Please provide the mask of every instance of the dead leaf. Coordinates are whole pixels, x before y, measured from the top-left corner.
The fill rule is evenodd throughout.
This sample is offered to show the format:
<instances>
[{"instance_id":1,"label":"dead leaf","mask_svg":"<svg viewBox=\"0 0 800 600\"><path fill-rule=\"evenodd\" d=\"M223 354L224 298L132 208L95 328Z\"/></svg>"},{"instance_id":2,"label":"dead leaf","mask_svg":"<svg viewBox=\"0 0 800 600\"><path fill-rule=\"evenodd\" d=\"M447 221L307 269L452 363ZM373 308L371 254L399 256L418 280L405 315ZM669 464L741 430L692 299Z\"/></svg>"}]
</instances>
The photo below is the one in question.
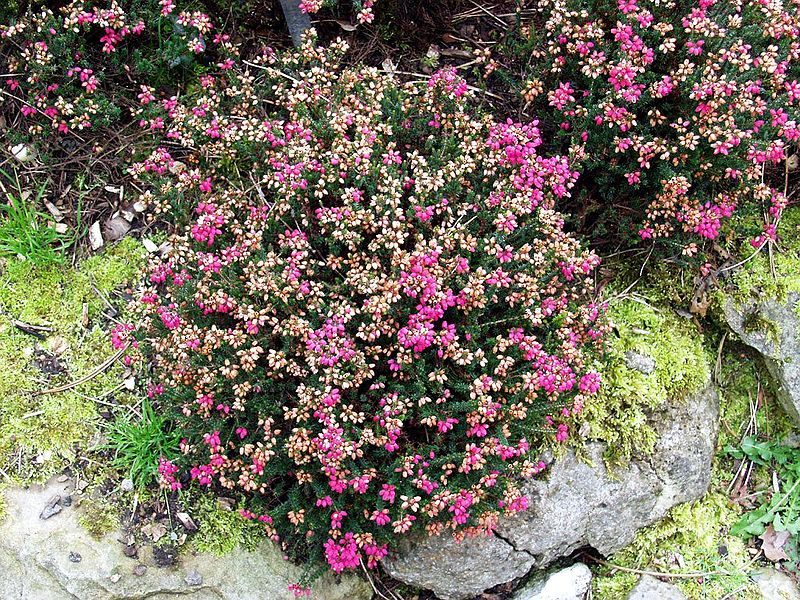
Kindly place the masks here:
<instances>
[{"instance_id":1,"label":"dead leaf","mask_svg":"<svg viewBox=\"0 0 800 600\"><path fill-rule=\"evenodd\" d=\"M110 241L115 241L124 237L131 228L131 224L121 216L118 216L106 221L104 228L105 238Z\"/></svg>"},{"instance_id":2,"label":"dead leaf","mask_svg":"<svg viewBox=\"0 0 800 600\"><path fill-rule=\"evenodd\" d=\"M218 497L217 500L219 508L225 511L230 512L234 510L236 503L233 498L225 497Z\"/></svg>"},{"instance_id":3,"label":"dead leaf","mask_svg":"<svg viewBox=\"0 0 800 600\"><path fill-rule=\"evenodd\" d=\"M48 200L44 201L45 206L51 214L56 221L60 221L63 220L63 214L53 203Z\"/></svg>"},{"instance_id":4,"label":"dead leaf","mask_svg":"<svg viewBox=\"0 0 800 600\"><path fill-rule=\"evenodd\" d=\"M441 55L447 57L471 59L474 56L471 52L455 48L446 48L441 51Z\"/></svg>"},{"instance_id":5,"label":"dead leaf","mask_svg":"<svg viewBox=\"0 0 800 600\"><path fill-rule=\"evenodd\" d=\"M342 20L336 20L336 22L344 31L351 32L356 30L357 26L350 23L350 22Z\"/></svg>"},{"instance_id":6,"label":"dead leaf","mask_svg":"<svg viewBox=\"0 0 800 600\"><path fill-rule=\"evenodd\" d=\"M177 512L176 516L179 521L184 528L189 531L193 531L197 530L197 526L189 514L184 512Z\"/></svg>"},{"instance_id":7,"label":"dead leaf","mask_svg":"<svg viewBox=\"0 0 800 600\"><path fill-rule=\"evenodd\" d=\"M154 253L158 251L158 247L153 241L148 238L143 238L142 243L146 250L150 253Z\"/></svg>"},{"instance_id":8,"label":"dead leaf","mask_svg":"<svg viewBox=\"0 0 800 600\"><path fill-rule=\"evenodd\" d=\"M62 354L69 349L69 344L66 339L60 336L54 336L48 339L48 345L50 352L57 356Z\"/></svg>"},{"instance_id":9,"label":"dead leaf","mask_svg":"<svg viewBox=\"0 0 800 600\"><path fill-rule=\"evenodd\" d=\"M382 69L392 76L396 71L397 67L395 63L390 58L386 58L382 63Z\"/></svg>"},{"instance_id":10,"label":"dead leaf","mask_svg":"<svg viewBox=\"0 0 800 600\"><path fill-rule=\"evenodd\" d=\"M691 301L690 312L705 318L708 308L711 303L711 301L705 292L695 293L695 294Z\"/></svg>"},{"instance_id":11,"label":"dead leaf","mask_svg":"<svg viewBox=\"0 0 800 600\"><path fill-rule=\"evenodd\" d=\"M772 525L768 525L763 535L759 536L762 541L762 550L766 558L773 562L778 562L782 560L788 560L789 556L785 553L783 548L791 534L787 531L776 532Z\"/></svg>"}]
</instances>

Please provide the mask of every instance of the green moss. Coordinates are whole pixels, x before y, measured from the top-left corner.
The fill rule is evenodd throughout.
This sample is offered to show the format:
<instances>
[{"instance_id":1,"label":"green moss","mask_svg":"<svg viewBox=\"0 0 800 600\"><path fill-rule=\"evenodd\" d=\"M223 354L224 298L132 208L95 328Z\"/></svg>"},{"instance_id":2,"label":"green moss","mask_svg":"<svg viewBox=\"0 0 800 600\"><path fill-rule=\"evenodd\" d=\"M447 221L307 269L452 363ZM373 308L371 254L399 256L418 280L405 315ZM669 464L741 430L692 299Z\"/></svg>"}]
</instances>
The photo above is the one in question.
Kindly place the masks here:
<instances>
[{"instance_id":1,"label":"green moss","mask_svg":"<svg viewBox=\"0 0 800 600\"><path fill-rule=\"evenodd\" d=\"M772 252L772 258L766 248L749 260L733 274L727 287L733 291L734 298L741 302L755 299L776 298L782 301L789 292L800 293L800 207L793 207L785 210L778 228L780 239L779 248ZM753 253L753 248L748 244L739 249L740 261L749 258Z\"/></svg>"},{"instance_id":2,"label":"green moss","mask_svg":"<svg viewBox=\"0 0 800 600\"><path fill-rule=\"evenodd\" d=\"M626 568L671 573L702 572L710 574L700 578L683 578L673 581L690 600L748 599L756 597L755 588L747 575L751 566L745 545L740 539L731 536L726 532L738 518L738 512L723 493L710 493L700 501L676 506L661 522L639 531L632 545L613 556L612 563ZM606 567L599 567L593 582L594 597L598 600L622 600L637 581L637 575L615 572Z\"/></svg>"},{"instance_id":3,"label":"green moss","mask_svg":"<svg viewBox=\"0 0 800 600\"><path fill-rule=\"evenodd\" d=\"M61 393L38 395L34 393L76 380L90 373L114 352L108 340L106 319L100 314L107 307L101 295L108 299L119 286L136 278L144 263L145 251L135 240L126 239L72 268L66 265L38 267L27 261L9 260L0 263L0 398L0 469L9 478L19 480L42 480L58 470L65 461L74 458L76 448L85 443L96 430L97 404L93 399L118 386L123 368L118 364L77 387ZM21 331L12 323L16 321L52 328L42 340ZM43 370L34 365L43 356L57 369ZM83 326L85 305L88 327Z\"/></svg>"},{"instance_id":4,"label":"green moss","mask_svg":"<svg viewBox=\"0 0 800 600\"><path fill-rule=\"evenodd\" d=\"M610 314L616 332L610 336L610 350L603 367L603 391L586 404L584 415L589 426L590 437L608 442L606 461L612 466L625 463L635 452L650 453L656 442L656 434L648 424L648 412L669 400L680 400L687 395L700 389L709 379L709 358L703 346L703 340L690 323L675 316L668 310L661 310L630 300L626 300L612 307ZM651 374L645 374L626 367L625 354L630 350L653 358L657 367Z\"/></svg>"},{"instance_id":5,"label":"green moss","mask_svg":"<svg viewBox=\"0 0 800 600\"><path fill-rule=\"evenodd\" d=\"M192 539L193 545L197 551L221 555L227 554L238 546L251 551L255 550L264 538L264 531L262 526L241 516L237 510L226 510L220 506L218 501L210 495L203 495L196 502L192 512L199 529Z\"/></svg>"},{"instance_id":6,"label":"green moss","mask_svg":"<svg viewBox=\"0 0 800 600\"><path fill-rule=\"evenodd\" d=\"M80 508L79 524L91 534L94 538L101 538L106 534L116 529L119 525L119 510L112 504L103 500L89 499L81 503Z\"/></svg>"}]
</instances>

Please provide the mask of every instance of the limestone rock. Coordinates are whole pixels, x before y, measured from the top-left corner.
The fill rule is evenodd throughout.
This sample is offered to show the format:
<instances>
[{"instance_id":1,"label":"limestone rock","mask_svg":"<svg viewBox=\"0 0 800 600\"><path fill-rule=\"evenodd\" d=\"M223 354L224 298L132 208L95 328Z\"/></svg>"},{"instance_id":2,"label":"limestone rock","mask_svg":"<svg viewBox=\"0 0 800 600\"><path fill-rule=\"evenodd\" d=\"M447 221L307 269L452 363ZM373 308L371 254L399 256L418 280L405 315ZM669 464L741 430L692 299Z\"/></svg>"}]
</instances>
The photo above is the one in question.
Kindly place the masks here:
<instances>
[{"instance_id":1,"label":"limestone rock","mask_svg":"<svg viewBox=\"0 0 800 600\"><path fill-rule=\"evenodd\" d=\"M777 395L785 411L796 423L800 424L800 317L796 309L800 300L800 294L791 292L783 302L773 299L740 303L729 297L724 304L724 316L730 328L739 335L743 342L761 354L769 371L777 384Z\"/></svg>"},{"instance_id":2,"label":"limestone rock","mask_svg":"<svg viewBox=\"0 0 800 600\"><path fill-rule=\"evenodd\" d=\"M285 561L277 548L266 542L254 553L238 549L223 557L199 554L180 556L176 566L160 568L149 559L142 558L142 564L125 556L120 532L110 534L100 540L95 539L78 524L78 511L73 507L64 507L60 513L47 520L39 519L40 510L54 495L64 496L66 484L53 481L45 486L5 490L6 517L0 525L0 600L138 600L144 598L163 600L179 597L194 600L295 600L287 585L299 579L300 570ZM338 582L327 576L314 585L314 597L323 600L368 600L372 595L370 585L356 577L344 577Z\"/></svg>"},{"instance_id":3,"label":"limestone rock","mask_svg":"<svg viewBox=\"0 0 800 600\"><path fill-rule=\"evenodd\" d=\"M648 375L654 372L657 366L655 360L649 355L631 350L625 353L625 365L630 369L638 371L644 375Z\"/></svg>"},{"instance_id":4,"label":"limestone rock","mask_svg":"<svg viewBox=\"0 0 800 600\"><path fill-rule=\"evenodd\" d=\"M663 582L649 575L643 575L628 596L626 600L686 600L686 597L675 585Z\"/></svg>"},{"instance_id":5,"label":"limestone rock","mask_svg":"<svg viewBox=\"0 0 800 600\"><path fill-rule=\"evenodd\" d=\"M576 563L575 565L534 580L514 594L513 600L584 600L591 585L592 575L590 570L584 563Z\"/></svg>"},{"instance_id":6,"label":"limestone rock","mask_svg":"<svg viewBox=\"0 0 800 600\"><path fill-rule=\"evenodd\" d=\"M763 600L800 600L800 591L790 576L771 568L763 568L753 577L757 584Z\"/></svg>"},{"instance_id":7,"label":"limestone rock","mask_svg":"<svg viewBox=\"0 0 800 600\"><path fill-rule=\"evenodd\" d=\"M502 522L493 538L472 538L457 544L449 535L405 543L398 552L386 558L383 565L391 576L404 582L431 590L443 600L461 600L479 594L488 588L517 579L531 568L542 568L582 547L592 547L607 556L632 542L637 530L661 519L672 506L701 497L707 490L717 434L719 407L716 391L710 386L681 402L670 403L654 414L651 423L660 436L654 452L650 457L632 460L627 467L617 469L611 479L602 460L605 445L591 441L587 446L591 466L569 452L552 463L547 479L533 479L523 488L531 506L526 512Z\"/></svg>"}]
</instances>

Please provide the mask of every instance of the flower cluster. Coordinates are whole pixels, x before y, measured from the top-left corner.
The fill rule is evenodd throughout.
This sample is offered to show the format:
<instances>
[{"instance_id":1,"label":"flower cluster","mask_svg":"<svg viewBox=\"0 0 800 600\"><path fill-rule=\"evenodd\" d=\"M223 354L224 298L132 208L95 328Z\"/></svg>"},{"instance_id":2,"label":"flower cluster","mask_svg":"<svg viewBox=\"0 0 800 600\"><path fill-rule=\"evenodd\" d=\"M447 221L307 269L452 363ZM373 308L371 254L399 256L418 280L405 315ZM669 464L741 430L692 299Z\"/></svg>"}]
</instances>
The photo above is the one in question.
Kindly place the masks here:
<instances>
[{"instance_id":1,"label":"flower cluster","mask_svg":"<svg viewBox=\"0 0 800 600\"><path fill-rule=\"evenodd\" d=\"M73 0L56 12L48 8L29 13L16 23L0 26L0 69L10 75L0 80L6 101L10 97L10 119L21 119L24 125L17 128L39 137L46 133L75 134L83 142L88 131L111 125L122 127L149 110L150 103L156 102L156 88L174 89L182 78L182 73L199 73L213 66L212 57L230 59L238 53L227 36L216 32L209 16L195 10L177 10L172 0L148 0L143 2ZM143 120L147 127L158 127L158 122Z\"/></svg>"},{"instance_id":2,"label":"flower cluster","mask_svg":"<svg viewBox=\"0 0 800 600\"><path fill-rule=\"evenodd\" d=\"M353 0L352 5L358 22L362 24L368 23L372 23L374 19L373 7L376 0ZM325 6L334 6L338 4L338 0L300 0L300 10L307 13L315 13Z\"/></svg>"},{"instance_id":3,"label":"flower cluster","mask_svg":"<svg viewBox=\"0 0 800 600\"><path fill-rule=\"evenodd\" d=\"M499 122L476 113L465 83L451 70L435 73L428 82L401 83L370 68L341 68L341 42L324 51L308 43L296 53L280 57L270 52L211 78L165 111L164 144L131 170L147 189L141 198L158 210L191 215L174 239L170 255L153 263L141 304L140 345L130 351L149 357L155 401L172 413L185 436L178 461L159 465L163 484L173 490L188 483L242 494L245 516L259 521L290 556L324 559L335 572L378 563L399 535L412 532L471 534L492 531L501 515L527 508L518 481L545 469L540 457L544 445L565 440L586 399L601 387L591 356L602 346L603 308L591 302L592 274L599 260L565 232L554 202L568 195L578 176L565 157L541 155L542 136L536 123Z\"/></svg>"},{"instance_id":4,"label":"flower cluster","mask_svg":"<svg viewBox=\"0 0 800 600\"><path fill-rule=\"evenodd\" d=\"M636 229L641 239L683 237L685 254L696 252L698 241L717 239L738 207L749 213L767 213L764 229L755 246L773 238L784 202L782 163L800 138L800 1L762 0L750 3L737 0L702 0L698 2L647 0L545 0L539 3L539 23L522 28L526 39L522 53L527 58L522 95L540 119L552 126L558 148L567 151L584 177L587 195L600 196L601 205L635 211L643 220ZM768 186L770 169L780 172L781 192Z\"/></svg>"}]
</instances>

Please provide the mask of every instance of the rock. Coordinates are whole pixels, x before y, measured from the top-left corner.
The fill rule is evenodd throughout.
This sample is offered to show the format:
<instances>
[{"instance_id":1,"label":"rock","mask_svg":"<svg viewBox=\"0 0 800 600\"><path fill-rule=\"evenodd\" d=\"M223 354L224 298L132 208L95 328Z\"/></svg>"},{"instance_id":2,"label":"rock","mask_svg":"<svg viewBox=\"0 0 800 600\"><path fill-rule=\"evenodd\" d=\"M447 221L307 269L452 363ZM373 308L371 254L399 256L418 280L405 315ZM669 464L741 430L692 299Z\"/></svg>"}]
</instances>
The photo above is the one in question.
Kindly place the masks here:
<instances>
[{"instance_id":1,"label":"rock","mask_svg":"<svg viewBox=\"0 0 800 600\"><path fill-rule=\"evenodd\" d=\"M39 519L46 520L59 513L62 511L61 499L60 495L55 495L49 499L39 516Z\"/></svg>"},{"instance_id":2,"label":"rock","mask_svg":"<svg viewBox=\"0 0 800 600\"><path fill-rule=\"evenodd\" d=\"M635 370L643 374L648 375L652 373L656 370L656 361L651 356L631 350L625 353L625 365L630 369Z\"/></svg>"},{"instance_id":3,"label":"rock","mask_svg":"<svg viewBox=\"0 0 800 600\"><path fill-rule=\"evenodd\" d=\"M134 484L131 478L124 478L121 483L121 487L122 491L127 492L131 492L134 488Z\"/></svg>"},{"instance_id":4,"label":"rock","mask_svg":"<svg viewBox=\"0 0 800 600\"><path fill-rule=\"evenodd\" d=\"M177 512L176 516L178 520L184 528L188 531L197 531L197 526L189 514L184 512Z\"/></svg>"},{"instance_id":5,"label":"rock","mask_svg":"<svg viewBox=\"0 0 800 600\"><path fill-rule=\"evenodd\" d=\"M652 415L651 424L660 436L653 454L645 458L633 459L628 466L618 468L611 479L603 463L604 443L587 442L587 451L592 465L580 461L571 450L551 464L548 478L530 480L524 487L531 508L523 514L502 521L494 537L473 538L457 543L448 535L401 543L399 551L384 559L384 567L392 577L406 583L431 590L443 600L459 600L479 594L488 588L515 580L533 568L542 568L582 547L592 547L606 556L631 543L637 530L661 519L672 506L701 497L707 491L718 428L719 406L716 390L711 385L681 402L671 402Z\"/></svg>"},{"instance_id":6,"label":"rock","mask_svg":"<svg viewBox=\"0 0 800 600\"><path fill-rule=\"evenodd\" d=\"M663 582L649 575L645 575L640 578L638 582L628 595L627 600L687 600L685 595L675 586L671 584Z\"/></svg>"},{"instance_id":7,"label":"rock","mask_svg":"<svg viewBox=\"0 0 800 600\"><path fill-rule=\"evenodd\" d=\"M101 231L101 226L99 221L95 221L91 226L89 230L89 238L91 249L96 251L103 246L104 242L103 237Z\"/></svg>"},{"instance_id":8,"label":"rock","mask_svg":"<svg viewBox=\"0 0 800 600\"><path fill-rule=\"evenodd\" d=\"M791 577L786 574L771 568L765 568L758 571L753 578L757 584L763 600L800 600L800 592Z\"/></svg>"},{"instance_id":9,"label":"rock","mask_svg":"<svg viewBox=\"0 0 800 600\"><path fill-rule=\"evenodd\" d=\"M767 368L777 384L777 395L787 415L800 425L800 317L795 309L800 301L800 294L791 292L784 301L770 299L757 302L738 303L732 298L726 299L723 309L725 318L729 326L745 343L763 356Z\"/></svg>"},{"instance_id":10,"label":"rock","mask_svg":"<svg viewBox=\"0 0 800 600\"><path fill-rule=\"evenodd\" d=\"M75 552L70 552L69 555L69 560L74 563L78 563L82 561L82 557L79 553Z\"/></svg>"},{"instance_id":11,"label":"rock","mask_svg":"<svg viewBox=\"0 0 800 600\"><path fill-rule=\"evenodd\" d=\"M570 567L533 580L514 594L513 600L584 600L591 585L592 574L590 570L584 563L578 563Z\"/></svg>"},{"instance_id":12,"label":"rock","mask_svg":"<svg viewBox=\"0 0 800 600\"><path fill-rule=\"evenodd\" d=\"M138 600L144 598L167 600L178 597L188 600L245 600L267 598L271 600L296 600L287 585L300 579L303 570L284 561L278 547L265 541L255 553L238 548L226 556L181 554L174 566L158 568L151 552L140 552L139 563L132 563L123 552L125 536L118 530L97 541L78 522L79 511L65 508L59 517L46 520L39 519L40 508L56 495L63 496L66 485L53 480L45 486L36 486L28 489L10 488L4 489L7 517L0 524L0 599L51 600ZM327 575L313 585L315 600L368 600L373 595L369 584L353 575L338 579ZM82 555L79 564L70 560L69 551ZM138 564L145 568L137 570L138 576L133 573ZM202 583L196 583L201 573Z\"/></svg>"},{"instance_id":13,"label":"rock","mask_svg":"<svg viewBox=\"0 0 800 600\"><path fill-rule=\"evenodd\" d=\"M21 163L25 163L31 161L35 157L36 153L33 147L22 143L10 147L10 152L15 159Z\"/></svg>"}]
</instances>

